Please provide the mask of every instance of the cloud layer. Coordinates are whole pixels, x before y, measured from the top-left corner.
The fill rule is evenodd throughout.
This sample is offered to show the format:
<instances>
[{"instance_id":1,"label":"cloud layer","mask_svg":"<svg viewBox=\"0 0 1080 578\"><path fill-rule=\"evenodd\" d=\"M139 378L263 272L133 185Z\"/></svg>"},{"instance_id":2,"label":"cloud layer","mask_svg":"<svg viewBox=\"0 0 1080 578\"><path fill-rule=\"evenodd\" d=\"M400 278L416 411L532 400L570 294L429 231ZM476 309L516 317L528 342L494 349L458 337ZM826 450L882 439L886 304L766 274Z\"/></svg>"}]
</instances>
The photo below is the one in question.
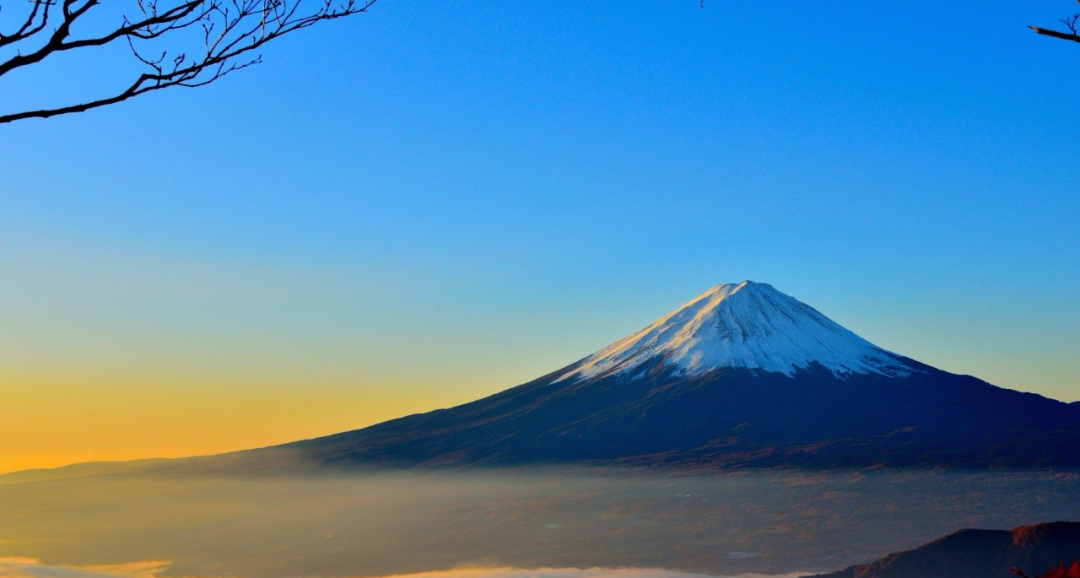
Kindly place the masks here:
<instances>
[{"instance_id":1,"label":"cloud layer","mask_svg":"<svg viewBox=\"0 0 1080 578\"><path fill-rule=\"evenodd\" d=\"M502 567L498 568L464 568L449 570L387 576L382 578L797 578L800 573L774 576L748 574L737 577L723 577L661 569L637 568L550 568L528 569ZM171 563L163 561L149 561L112 565L67 566L45 564L33 558L8 557L0 559L0 578L160 578Z\"/></svg>"},{"instance_id":2,"label":"cloud layer","mask_svg":"<svg viewBox=\"0 0 1080 578\"><path fill-rule=\"evenodd\" d=\"M745 574L738 577L724 577L654 568L550 568L528 569L505 567L501 568L465 568L450 570L388 576L382 578L797 578L807 573L796 573L773 576L754 574Z\"/></svg>"},{"instance_id":3,"label":"cloud layer","mask_svg":"<svg viewBox=\"0 0 1080 578\"><path fill-rule=\"evenodd\" d=\"M64 566L47 565L33 558L11 557L0 558L0 578L155 578L169 566L169 562L155 561L136 562L116 565Z\"/></svg>"}]
</instances>

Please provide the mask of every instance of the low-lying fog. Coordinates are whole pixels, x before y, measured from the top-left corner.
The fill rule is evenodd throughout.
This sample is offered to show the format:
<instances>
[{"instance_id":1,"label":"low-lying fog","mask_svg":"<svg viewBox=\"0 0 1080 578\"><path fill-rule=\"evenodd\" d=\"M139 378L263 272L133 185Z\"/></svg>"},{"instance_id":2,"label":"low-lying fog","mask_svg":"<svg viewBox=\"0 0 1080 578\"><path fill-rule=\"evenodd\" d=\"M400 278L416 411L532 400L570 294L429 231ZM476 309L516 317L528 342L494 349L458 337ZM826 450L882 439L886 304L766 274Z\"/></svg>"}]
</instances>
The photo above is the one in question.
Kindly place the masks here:
<instances>
[{"instance_id":1,"label":"low-lying fog","mask_svg":"<svg viewBox=\"0 0 1080 578\"><path fill-rule=\"evenodd\" d=\"M556 568L527 575L578 578L646 576L640 568L667 568L661 576L767 574L833 570L914 546L963 527L1008 528L1029 523L1080 518L1080 475L1037 473L878 472L817 474L782 472L681 475L634 470L567 470L519 469L503 471L370 473L255 478L154 474L135 470L101 474L87 467L57 474L0 476L0 576L142 577L171 576L276 578L290 576L378 576L440 571L431 577L522 576L516 569Z\"/></svg>"}]
</instances>

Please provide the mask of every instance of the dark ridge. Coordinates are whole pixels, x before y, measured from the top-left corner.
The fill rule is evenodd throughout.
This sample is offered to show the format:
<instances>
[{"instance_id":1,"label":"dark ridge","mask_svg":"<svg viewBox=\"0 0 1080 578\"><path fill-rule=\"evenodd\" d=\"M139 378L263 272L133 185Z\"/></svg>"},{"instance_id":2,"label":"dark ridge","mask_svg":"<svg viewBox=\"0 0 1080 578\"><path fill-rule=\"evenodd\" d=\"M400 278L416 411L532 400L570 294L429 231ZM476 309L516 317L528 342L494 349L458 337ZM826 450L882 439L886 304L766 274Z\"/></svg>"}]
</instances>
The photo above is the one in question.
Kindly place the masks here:
<instances>
[{"instance_id":1,"label":"dark ridge","mask_svg":"<svg viewBox=\"0 0 1080 578\"><path fill-rule=\"evenodd\" d=\"M1000 530L961 530L912 550L891 554L872 563L853 566L837 572L817 575L812 578L1008 578L1014 576L1011 569L1015 567L1035 576L1044 569L1051 568L1080 557L1080 522L1054 522L1016 528L1010 531Z\"/></svg>"}]
</instances>

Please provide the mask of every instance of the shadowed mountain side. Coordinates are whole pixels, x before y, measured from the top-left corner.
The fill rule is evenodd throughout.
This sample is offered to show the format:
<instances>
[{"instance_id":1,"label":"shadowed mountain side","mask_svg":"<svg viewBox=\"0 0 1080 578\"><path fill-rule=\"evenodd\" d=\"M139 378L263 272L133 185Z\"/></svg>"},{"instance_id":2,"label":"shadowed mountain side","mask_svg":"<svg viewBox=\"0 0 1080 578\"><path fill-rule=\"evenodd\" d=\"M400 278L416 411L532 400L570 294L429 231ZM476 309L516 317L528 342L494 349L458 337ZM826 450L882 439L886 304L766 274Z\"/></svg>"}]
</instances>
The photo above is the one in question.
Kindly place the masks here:
<instances>
[{"instance_id":1,"label":"shadowed mountain side","mask_svg":"<svg viewBox=\"0 0 1080 578\"><path fill-rule=\"evenodd\" d=\"M671 376L659 362L640 376L615 375L579 382L554 382L549 376L481 400L453 408L405 417L356 431L284 445L274 450L303 456L326 466L421 466L508 465L530 463L601 462L678 465L690 467L791 467L818 468L887 466L900 467L1080 467L1080 408L1036 395L999 388L972 377L953 375L930 368L903 378L858 374L841 379L817 366L791 376L739 368L724 369L697 376Z\"/></svg>"},{"instance_id":2,"label":"shadowed mountain side","mask_svg":"<svg viewBox=\"0 0 1080 578\"><path fill-rule=\"evenodd\" d=\"M1080 555L1080 522L1055 522L1015 528L1009 531L965 529L959 531L912 550L892 554L870 564L853 566L838 572L820 575L813 578L940 578L946 576L952 578L1007 578L1012 576L1011 567L1017 567L1034 576L1046 569L1074 560Z\"/></svg>"}]
</instances>

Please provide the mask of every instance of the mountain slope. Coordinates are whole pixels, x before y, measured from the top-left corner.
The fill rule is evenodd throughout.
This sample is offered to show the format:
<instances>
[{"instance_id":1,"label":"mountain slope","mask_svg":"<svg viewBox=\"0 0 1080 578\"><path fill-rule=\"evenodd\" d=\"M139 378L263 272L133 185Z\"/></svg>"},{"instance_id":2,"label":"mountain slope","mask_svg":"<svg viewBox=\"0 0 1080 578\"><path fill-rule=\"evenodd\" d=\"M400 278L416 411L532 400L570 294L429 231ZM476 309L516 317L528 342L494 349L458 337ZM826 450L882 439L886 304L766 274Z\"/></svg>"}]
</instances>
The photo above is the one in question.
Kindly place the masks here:
<instances>
[{"instance_id":1,"label":"mountain slope","mask_svg":"<svg viewBox=\"0 0 1080 578\"><path fill-rule=\"evenodd\" d=\"M864 340L808 306L766 284L745 281L738 284L718 285L637 333L615 343L584 359L560 378L593 377L629 372L658 357L684 375L696 375L727 367L741 367L793 375L796 370L816 363L838 374L865 373L888 375L906 375L911 371L903 359Z\"/></svg>"},{"instance_id":2,"label":"mountain slope","mask_svg":"<svg viewBox=\"0 0 1080 578\"><path fill-rule=\"evenodd\" d=\"M813 578L939 578L946 576L953 578L1007 578L1012 576L1011 568L1016 567L1034 576L1063 562L1067 564L1080 557L1080 522L1055 522L1015 528L1009 531L967 529L959 531L910 551L895 553L869 564L853 566L835 573L819 575Z\"/></svg>"},{"instance_id":3,"label":"mountain slope","mask_svg":"<svg viewBox=\"0 0 1080 578\"><path fill-rule=\"evenodd\" d=\"M996 387L972 377L950 374L880 348L846 330L812 308L764 284L746 282L715 287L641 331L567 367L520 386L462 406L394 420L360 430L281 446L273 451L295 453L325 465L444 466L577 462L581 461L676 465L687 467L794 467L817 468L888 466L1017 467L1080 467L1080 407L1037 396Z\"/></svg>"}]
</instances>

